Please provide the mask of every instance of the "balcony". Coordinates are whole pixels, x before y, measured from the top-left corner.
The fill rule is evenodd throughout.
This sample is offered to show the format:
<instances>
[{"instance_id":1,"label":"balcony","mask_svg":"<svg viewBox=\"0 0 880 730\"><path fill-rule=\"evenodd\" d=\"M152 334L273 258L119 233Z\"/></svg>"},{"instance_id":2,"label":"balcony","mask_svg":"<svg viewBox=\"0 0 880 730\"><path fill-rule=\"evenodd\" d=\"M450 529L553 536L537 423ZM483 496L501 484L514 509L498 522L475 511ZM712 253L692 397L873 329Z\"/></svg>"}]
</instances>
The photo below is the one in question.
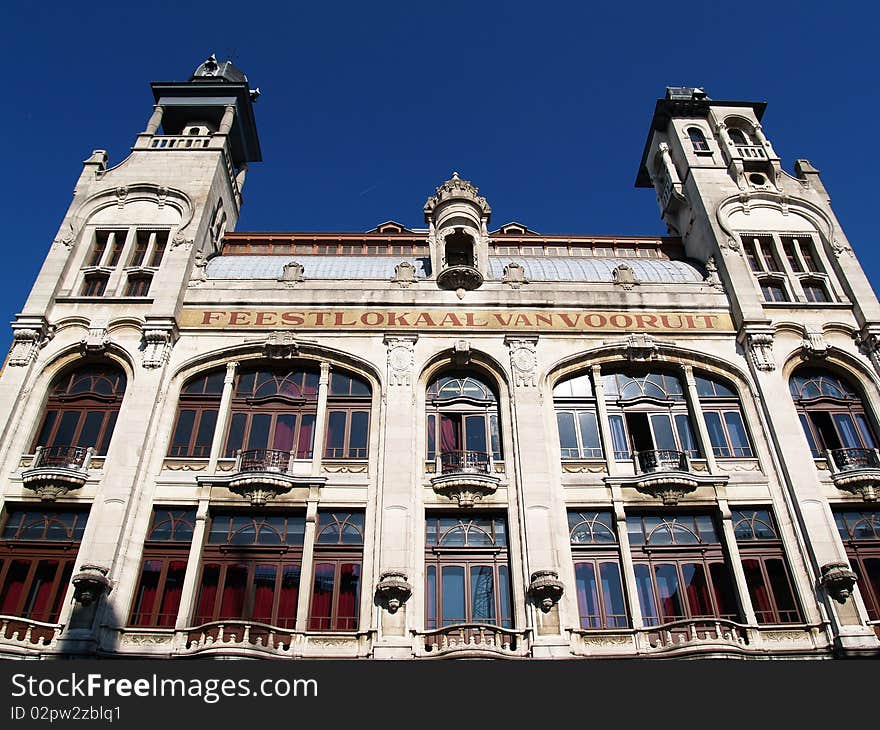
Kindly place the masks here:
<instances>
[{"instance_id":1,"label":"balcony","mask_svg":"<svg viewBox=\"0 0 880 730\"><path fill-rule=\"evenodd\" d=\"M253 506L263 506L270 500L297 487L321 486L327 481L327 477L307 476L292 473L296 452L271 449L251 449L237 451L235 464L230 472L221 475L201 476L197 477L197 483L226 488L248 499Z\"/></svg>"},{"instance_id":2,"label":"balcony","mask_svg":"<svg viewBox=\"0 0 880 730\"><path fill-rule=\"evenodd\" d=\"M753 160L767 160L767 155L765 149L760 145L735 145L736 154L744 160L748 161Z\"/></svg>"},{"instance_id":3,"label":"balcony","mask_svg":"<svg viewBox=\"0 0 880 730\"><path fill-rule=\"evenodd\" d=\"M483 276L473 261L469 263L457 258L454 260L444 261L444 266L437 276L437 284L441 289L455 290L461 297L465 291L475 290L481 286L484 280Z\"/></svg>"},{"instance_id":4,"label":"balcony","mask_svg":"<svg viewBox=\"0 0 880 730\"><path fill-rule=\"evenodd\" d=\"M430 481L435 492L457 501L460 507L472 507L475 502L495 493L500 482L500 478L494 475L494 466L492 455L486 452L467 450L442 451L437 458L436 476L432 477Z\"/></svg>"},{"instance_id":5,"label":"balcony","mask_svg":"<svg viewBox=\"0 0 880 730\"><path fill-rule=\"evenodd\" d=\"M266 655L279 657L292 656L300 638L294 631L254 622L238 621L214 622L183 630L181 653L207 655L218 653L225 655L233 654L246 655Z\"/></svg>"},{"instance_id":6,"label":"balcony","mask_svg":"<svg viewBox=\"0 0 880 730\"><path fill-rule=\"evenodd\" d=\"M632 487L643 493L661 499L664 505L671 506L677 505L681 498L702 486L713 486L727 482L730 477L707 474L697 474L690 462L690 458L687 452L668 449L654 449L632 452L634 474L630 476L610 476L603 479L609 486Z\"/></svg>"},{"instance_id":7,"label":"balcony","mask_svg":"<svg viewBox=\"0 0 880 730\"><path fill-rule=\"evenodd\" d=\"M25 487L37 493L42 501L52 501L67 494L70 490L80 488L85 484L88 478L88 472L94 451L93 447L76 447L67 445L37 446L33 462L29 468L22 472L22 480Z\"/></svg>"},{"instance_id":8,"label":"balcony","mask_svg":"<svg viewBox=\"0 0 880 730\"><path fill-rule=\"evenodd\" d=\"M832 482L836 488L856 494L866 501L877 501L877 490L880 486L880 453L877 449L859 448L841 448L826 451L826 456L831 475Z\"/></svg>"},{"instance_id":9,"label":"balcony","mask_svg":"<svg viewBox=\"0 0 880 730\"><path fill-rule=\"evenodd\" d=\"M414 632L414 654L418 657L435 657L455 655L477 657L528 657L529 647L527 633L484 624L460 624L426 632Z\"/></svg>"},{"instance_id":10,"label":"balcony","mask_svg":"<svg viewBox=\"0 0 880 730\"><path fill-rule=\"evenodd\" d=\"M0 616L0 658L5 655L18 656L39 653L48 650L59 635L61 630L60 625L41 622L19 617L9 616Z\"/></svg>"}]
</instances>

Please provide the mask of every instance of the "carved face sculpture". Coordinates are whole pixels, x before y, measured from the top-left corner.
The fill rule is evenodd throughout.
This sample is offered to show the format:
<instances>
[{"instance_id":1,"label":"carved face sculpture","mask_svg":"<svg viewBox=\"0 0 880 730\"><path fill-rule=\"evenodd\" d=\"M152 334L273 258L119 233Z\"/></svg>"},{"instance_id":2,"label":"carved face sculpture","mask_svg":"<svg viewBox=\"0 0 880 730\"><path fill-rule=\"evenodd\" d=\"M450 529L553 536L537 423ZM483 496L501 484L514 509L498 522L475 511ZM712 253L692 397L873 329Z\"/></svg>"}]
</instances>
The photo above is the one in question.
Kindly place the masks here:
<instances>
[{"instance_id":1,"label":"carved face sculpture","mask_svg":"<svg viewBox=\"0 0 880 730\"><path fill-rule=\"evenodd\" d=\"M391 597L388 601L388 609L391 614L395 613L399 608L401 604L400 599L396 597Z\"/></svg>"}]
</instances>

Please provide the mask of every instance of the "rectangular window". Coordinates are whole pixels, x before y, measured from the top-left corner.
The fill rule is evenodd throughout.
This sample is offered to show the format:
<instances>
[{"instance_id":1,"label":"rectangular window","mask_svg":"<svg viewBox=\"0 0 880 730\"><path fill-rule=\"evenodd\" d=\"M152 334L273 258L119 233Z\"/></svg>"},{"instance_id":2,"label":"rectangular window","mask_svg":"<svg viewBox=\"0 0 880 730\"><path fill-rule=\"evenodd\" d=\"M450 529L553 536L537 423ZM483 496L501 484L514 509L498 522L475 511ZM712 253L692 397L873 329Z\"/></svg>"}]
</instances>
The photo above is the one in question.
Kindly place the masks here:
<instances>
[{"instance_id":1,"label":"rectangular window","mask_svg":"<svg viewBox=\"0 0 880 730\"><path fill-rule=\"evenodd\" d=\"M138 230L135 237L134 245L131 256L129 260L129 266L142 266L147 252L152 232L147 230Z\"/></svg>"},{"instance_id":2,"label":"rectangular window","mask_svg":"<svg viewBox=\"0 0 880 730\"><path fill-rule=\"evenodd\" d=\"M740 411L715 411L705 410L704 417L714 455L720 458L751 458L753 454L745 429Z\"/></svg>"},{"instance_id":3,"label":"rectangular window","mask_svg":"<svg viewBox=\"0 0 880 730\"><path fill-rule=\"evenodd\" d=\"M611 512L574 510L568 513L570 536L575 572L575 581L581 629L600 629L621 628L629 625L624 596L621 574L619 550Z\"/></svg>"},{"instance_id":4,"label":"rectangular window","mask_svg":"<svg viewBox=\"0 0 880 730\"><path fill-rule=\"evenodd\" d=\"M89 296L93 297L102 296L104 293L109 279L103 275L90 275L85 277L82 292L82 296Z\"/></svg>"},{"instance_id":5,"label":"rectangular window","mask_svg":"<svg viewBox=\"0 0 880 730\"><path fill-rule=\"evenodd\" d=\"M369 428L369 411L330 410L328 414L327 427L327 434L324 454L325 458L354 459L367 459Z\"/></svg>"},{"instance_id":6,"label":"rectangular window","mask_svg":"<svg viewBox=\"0 0 880 730\"><path fill-rule=\"evenodd\" d=\"M762 280L760 284L762 293L765 301L770 302L786 302L790 301L788 296L782 283L772 280Z\"/></svg>"},{"instance_id":7,"label":"rectangular window","mask_svg":"<svg viewBox=\"0 0 880 730\"><path fill-rule=\"evenodd\" d=\"M355 512L319 512L316 530L315 563L308 625L310 630L323 631L353 631L358 630L364 531L364 514Z\"/></svg>"},{"instance_id":8,"label":"rectangular window","mask_svg":"<svg viewBox=\"0 0 880 730\"><path fill-rule=\"evenodd\" d=\"M167 243L169 232L167 231L155 231L155 243L149 263L149 267L157 267L160 265L163 258Z\"/></svg>"},{"instance_id":9,"label":"rectangular window","mask_svg":"<svg viewBox=\"0 0 880 730\"><path fill-rule=\"evenodd\" d=\"M148 295L151 283L151 277L139 275L140 276L129 276L126 286L125 296L134 297L145 297Z\"/></svg>"}]
</instances>

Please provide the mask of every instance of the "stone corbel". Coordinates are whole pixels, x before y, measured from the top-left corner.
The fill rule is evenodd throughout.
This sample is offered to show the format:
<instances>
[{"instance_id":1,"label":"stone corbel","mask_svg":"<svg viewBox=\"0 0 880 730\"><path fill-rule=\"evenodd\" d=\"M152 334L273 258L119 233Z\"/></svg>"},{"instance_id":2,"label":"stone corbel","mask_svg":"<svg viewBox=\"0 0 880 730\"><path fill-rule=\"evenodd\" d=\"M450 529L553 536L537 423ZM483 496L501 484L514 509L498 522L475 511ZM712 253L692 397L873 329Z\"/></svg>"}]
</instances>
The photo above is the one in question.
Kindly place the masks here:
<instances>
[{"instance_id":1,"label":"stone corbel","mask_svg":"<svg viewBox=\"0 0 880 730\"><path fill-rule=\"evenodd\" d=\"M418 338L417 334L411 335L385 335L384 340L387 350L388 382L390 386L410 386L414 361L414 345Z\"/></svg>"},{"instance_id":2,"label":"stone corbel","mask_svg":"<svg viewBox=\"0 0 880 730\"><path fill-rule=\"evenodd\" d=\"M296 339L295 333L284 331L276 331L267 335L263 346L265 356L271 359L288 359L296 357L299 351L299 345Z\"/></svg>"},{"instance_id":3,"label":"stone corbel","mask_svg":"<svg viewBox=\"0 0 880 730\"><path fill-rule=\"evenodd\" d=\"M8 366L26 366L32 363L36 358L40 349L46 345L52 337L54 328L50 328L45 320L41 317L32 319L21 319L12 324L13 332L13 340L8 359Z\"/></svg>"},{"instance_id":4,"label":"stone corbel","mask_svg":"<svg viewBox=\"0 0 880 730\"><path fill-rule=\"evenodd\" d=\"M529 597L542 612L548 613L561 598L564 592L564 584L559 580L557 571L551 570L540 570L532 573L530 584L527 591Z\"/></svg>"},{"instance_id":5,"label":"stone corbel","mask_svg":"<svg viewBox=\"0 0 880 730\"><path fill-rule=\"evenodd\" d=\"M142 366L148 369L162 367L169 361L172 349L178 338L177 324L172 320L166 321L147 322L142 329L143 345L143 355Z\"/></svg>"},{"instance_id":6,"label":"stone corbel","mask_svg":"<svg viewBox=\"0 0 880 730\"><path fill-rule=\"evenodd\" d=\"M102 595L109 594L113 588L111 582L107 577L110 568L92 564L83 564L80 568L80 572L73 576L72 581L74 588L74 600L86 607L98 601Z\"/></svg>"},{"instance_id":7,"label":"stone corbel","mask_svg":"<svg viewBox=\"0 0 880 730\"><path fill-rule=\"evenodd\" d=\"M846 562L833 562L823 565L820 570L821 573L819 583L829 596L842 605L851 596L857 580L857 576Z\"/></svg>"},{"instance_id":8,"label":"stone corbel","mask_svg":"<svg viewBox=\"0 0 880 730\"><path fill-rule=\"evenodd\" d=\"M806 326L804 336L801 347L801 357L806 360L813 359L821 359L828 356L829 346L821 329L810 326Z\"/></svg>"},{"instance_id":9,"label":"stone corbel","mask_svg":"<svg viewBox=\"0 0 880 730\"><path fill-rule=\"evenodd\" d=\"M776 369L776 364L773 349L773 345L774 339L772 330L763 328L753 331L747 331L742 335L740 339L749 357L756 368L761 371L769 372Z\"/></svg>"},{"instance_id":10,"label":"stone corbel","mask_svg":"<svg viewBox=\"0 0 880 730\"><path fill-rule=\"evenodd\" d=\"M381 573L379 582L376 587L376 595L379 603L384 606L389 613L394 614L412 595L413 587L407 580L407 574L402 570L386 570Z\"/></svg>"},{"instance_id":11,"label":"stone corbel","mask_svg":"<svg viewBox=\"0 0 880 730\"><path fill-rule=\"evenodd\" d=\"M535 387L537 383L536 367L537 363L536 352L537 336L529 337L520 337L506 336L504 341L510 351L511 369L516 387Z\"/></svg>"},{"instance_id":12,"label":"stone corbel","mask_svg":"<svg viewBox=\"0 0 880 730\"><path fill-rule=\"evenodd\" d=\"M873 325L867 325L859 332L855 336L855 342L861 353L870 359L875 368L880 369L880 325L875 324Z\"/></svg>"},{"instance_id":13,"label":"stone corbel","mask_svg":"<svg viewBox=\"0 0 880 730\"><path fill-rule=\"evenodd\" d=\"M718 269L714 257L710 256L707 261L705 266L707 273L705 280L704 280L707 285L718 291L723 291L723 285L718 275Z\"/></svg>"}]
</instances>

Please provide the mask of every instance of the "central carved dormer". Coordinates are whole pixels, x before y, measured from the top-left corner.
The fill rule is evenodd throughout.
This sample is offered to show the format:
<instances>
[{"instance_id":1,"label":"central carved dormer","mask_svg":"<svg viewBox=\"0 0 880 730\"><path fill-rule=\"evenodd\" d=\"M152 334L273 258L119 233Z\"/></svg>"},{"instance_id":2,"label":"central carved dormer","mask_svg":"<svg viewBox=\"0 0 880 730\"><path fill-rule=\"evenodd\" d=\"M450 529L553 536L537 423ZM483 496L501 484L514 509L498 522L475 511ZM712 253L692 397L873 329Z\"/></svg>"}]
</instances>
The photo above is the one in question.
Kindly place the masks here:
<instances>
[{"instance_id":1,"label":"central carved dormer","mask_svg":"<svg viewBox=\"0 0 880 730\"><path fill-rule=\"evenodd\" d=\"M425 219L429 226L429 242L431 254L432 270L437 272L437 283L440 288L455 290L461 299L466 291L481 287L488 270L488 224L491 214L491 209L485 198L478 195L478 189L468 181L459 178L458 173L454 172L452 177L436 189L436 193L428 199L424 207Z\"/></svg>"}]
</instances>

